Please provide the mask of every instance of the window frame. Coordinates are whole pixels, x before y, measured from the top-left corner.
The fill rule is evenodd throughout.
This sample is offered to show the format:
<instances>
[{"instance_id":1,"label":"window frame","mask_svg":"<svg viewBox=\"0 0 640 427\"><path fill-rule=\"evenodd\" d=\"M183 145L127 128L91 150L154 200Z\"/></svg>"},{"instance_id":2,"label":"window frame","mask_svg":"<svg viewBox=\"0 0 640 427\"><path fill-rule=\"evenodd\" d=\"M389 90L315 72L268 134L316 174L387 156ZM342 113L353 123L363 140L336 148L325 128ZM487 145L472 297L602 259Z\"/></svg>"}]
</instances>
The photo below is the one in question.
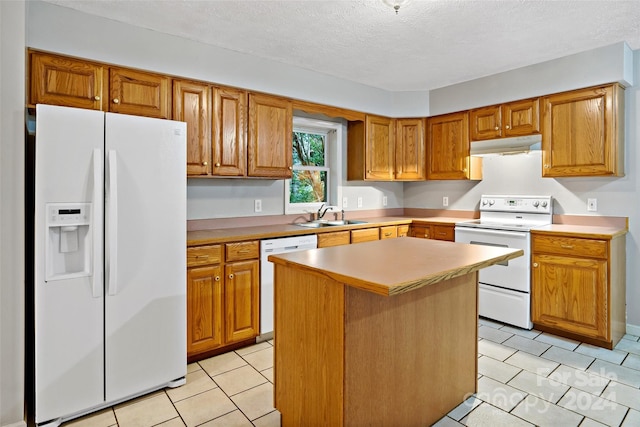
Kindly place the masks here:
<instances>
[{"instance_id":1,"label":"window frame","mask_svg":"<svg viewBox=\"0 0 640 427\"><path fill-rule=\"evenodd\" d=\"M324 135L324 160L325 166L293 166L293 171L300 170L315 170L326 171L327 179L325 191L326 193L326 202L303 203L290 203L291 187L291 179L284 179L284 208L285 214L289 214L310 213L315 212L324 204L330 205L333 199L337 188L332 169L338 167L334 150L338 150L340 146L337 139L336 131L341 125L337 123L308 118L294 117L292 132L300 132Z\"/></svg>"}]
</instances>

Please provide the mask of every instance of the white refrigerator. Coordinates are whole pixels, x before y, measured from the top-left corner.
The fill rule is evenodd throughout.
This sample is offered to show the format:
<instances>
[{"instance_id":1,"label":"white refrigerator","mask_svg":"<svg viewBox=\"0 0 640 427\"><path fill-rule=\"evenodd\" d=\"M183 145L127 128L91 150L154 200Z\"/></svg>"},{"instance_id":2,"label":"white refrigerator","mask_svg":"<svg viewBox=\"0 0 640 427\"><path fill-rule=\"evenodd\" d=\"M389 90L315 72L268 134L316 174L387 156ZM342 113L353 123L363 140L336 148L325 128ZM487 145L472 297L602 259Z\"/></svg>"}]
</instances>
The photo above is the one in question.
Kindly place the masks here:
<instances>
[{"instance_id":1,"label":"white refrigerator","mask_svg":"<svg viewBox=\"0 0 640 427\"><path fill-rule=\"evenodd\" d=\"M186 367L186 124L181 122L46 105L36 105L35 155L33 191L33 335L34 419L38 425L57 425L63 421L163 387L181 385L185 382Z\"/></svg>"}]
</instances>

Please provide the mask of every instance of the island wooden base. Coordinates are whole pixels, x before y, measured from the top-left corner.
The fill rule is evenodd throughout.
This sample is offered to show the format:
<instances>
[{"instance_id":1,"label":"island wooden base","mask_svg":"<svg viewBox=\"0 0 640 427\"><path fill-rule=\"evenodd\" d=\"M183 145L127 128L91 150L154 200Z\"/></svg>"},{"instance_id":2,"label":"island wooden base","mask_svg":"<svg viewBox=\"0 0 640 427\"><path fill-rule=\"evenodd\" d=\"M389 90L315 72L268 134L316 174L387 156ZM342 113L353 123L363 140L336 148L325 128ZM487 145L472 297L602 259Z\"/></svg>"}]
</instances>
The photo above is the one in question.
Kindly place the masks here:
<instances>
[{"instance_id":1,"label":"island wooden base","mask_svg":"<svg viewBox=\"0 0 640 427\"><path fill-rule=\"evenodd\" d=\"M282 426L420 426L431 425L477 390L477 272L468 274L394 296L382 296L349 286L315 272L296 267L275 264L275 406L281 413Z\"/></svg>"}]
</instances>

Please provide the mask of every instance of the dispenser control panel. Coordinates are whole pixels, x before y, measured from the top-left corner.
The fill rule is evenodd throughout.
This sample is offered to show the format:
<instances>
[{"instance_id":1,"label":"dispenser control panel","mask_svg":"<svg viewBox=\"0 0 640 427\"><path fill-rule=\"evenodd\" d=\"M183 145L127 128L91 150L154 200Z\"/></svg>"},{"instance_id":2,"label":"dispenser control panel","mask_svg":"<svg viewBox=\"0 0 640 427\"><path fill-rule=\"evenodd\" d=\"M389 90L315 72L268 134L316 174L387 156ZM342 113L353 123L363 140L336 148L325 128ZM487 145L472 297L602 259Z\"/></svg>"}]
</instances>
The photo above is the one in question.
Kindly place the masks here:
<instances>
[{"instance_id":1,"label":"dispenser control panel","mask_svg":"<svg viewBox=\"0 0 640 427\"><path fill-rule=\"evenodd\" d=\"M90 214L89 210L90 204L86 203L81 204L73 203L67 204L48 204L48 222L49 226L84 225L89 223Z\"/></svg>"}]
</instances>

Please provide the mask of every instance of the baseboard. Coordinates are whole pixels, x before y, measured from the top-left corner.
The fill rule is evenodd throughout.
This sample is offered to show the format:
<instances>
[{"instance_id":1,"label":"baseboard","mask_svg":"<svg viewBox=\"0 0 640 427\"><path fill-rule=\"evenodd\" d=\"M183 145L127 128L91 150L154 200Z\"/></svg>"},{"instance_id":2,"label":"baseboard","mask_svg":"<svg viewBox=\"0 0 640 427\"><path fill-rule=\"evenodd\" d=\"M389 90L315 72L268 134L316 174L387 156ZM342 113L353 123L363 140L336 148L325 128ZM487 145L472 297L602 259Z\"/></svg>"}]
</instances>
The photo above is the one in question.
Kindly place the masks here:
<instances>
[{"instance_id":1,"label":"baseboard","mask_svg":"<svg viewBox=\"0 0 640 427\"><path fill-rule=\"evenodd\" d=\"M21 421L14 423L10 424L2 425L2 427L26 427L26 425L27 425L25 421Z\"/></svg>"},{"instance_id":2,"label":"baseboard","mask_svg":"<svg viewBox=\"0 0 640 427\"><path fill-rule=\"evenodd\" d=\"M639 336L640 336L640 327L639 325L635 325L627 324L626 327L626 333L630 335Z\"/></svg>"}]
</instances>

